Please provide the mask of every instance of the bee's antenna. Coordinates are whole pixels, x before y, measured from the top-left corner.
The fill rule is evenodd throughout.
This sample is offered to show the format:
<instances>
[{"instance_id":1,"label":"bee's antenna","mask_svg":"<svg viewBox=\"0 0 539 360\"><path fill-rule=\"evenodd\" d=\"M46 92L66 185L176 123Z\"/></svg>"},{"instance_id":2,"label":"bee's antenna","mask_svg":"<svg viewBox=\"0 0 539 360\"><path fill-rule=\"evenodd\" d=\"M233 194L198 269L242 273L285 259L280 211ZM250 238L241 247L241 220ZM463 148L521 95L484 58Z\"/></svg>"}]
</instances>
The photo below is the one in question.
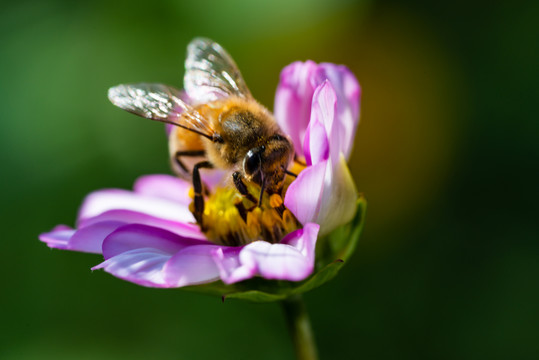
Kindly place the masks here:
<instances>
[{"instance_id":1,"label":"bee's antenna","mask_svg":"<svg viewBox=\"0 0 539 360\"><path fill-rule=\"evenodd\" d=\"M285 170L285 172L286 174L297 178L298 175L287 170Z\"/></svg>"}]
</instances>

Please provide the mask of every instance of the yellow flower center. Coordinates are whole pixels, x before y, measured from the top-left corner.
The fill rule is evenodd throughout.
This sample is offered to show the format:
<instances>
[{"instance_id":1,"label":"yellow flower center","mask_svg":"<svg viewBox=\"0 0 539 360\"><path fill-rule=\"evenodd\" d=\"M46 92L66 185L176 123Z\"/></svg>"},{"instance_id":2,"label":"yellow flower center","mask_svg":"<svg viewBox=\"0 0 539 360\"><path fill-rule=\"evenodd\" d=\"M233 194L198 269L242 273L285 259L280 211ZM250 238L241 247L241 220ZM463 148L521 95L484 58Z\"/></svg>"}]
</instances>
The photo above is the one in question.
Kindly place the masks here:
<instances>
[{"instance_id":1,"label":"yellow flower center","mask_svg":"<svg viewBox=\"0 0 539 360\"><path fill-rule=\"evenodd\" d=\"M215 188L205 199L205 204L203 216L204 232L208 239L217 244L232 246L240 246L258 240L263 240L273 243L279 242L285 235L301 227L301 225L290 211L284 205L283 198L290 183L295 179L291 176L286 176L284 183L282 194L264 194L260 205L255 204L241 194L232 186ZM260 192L260 186L246 182L245 184L249 192L258 200ZM305 167L295 164L291 171L297 174ZM190 205L190 211L194 211L193 201ZM190 197L194 195L193 190Z\"/></svg>"}]
</instances>

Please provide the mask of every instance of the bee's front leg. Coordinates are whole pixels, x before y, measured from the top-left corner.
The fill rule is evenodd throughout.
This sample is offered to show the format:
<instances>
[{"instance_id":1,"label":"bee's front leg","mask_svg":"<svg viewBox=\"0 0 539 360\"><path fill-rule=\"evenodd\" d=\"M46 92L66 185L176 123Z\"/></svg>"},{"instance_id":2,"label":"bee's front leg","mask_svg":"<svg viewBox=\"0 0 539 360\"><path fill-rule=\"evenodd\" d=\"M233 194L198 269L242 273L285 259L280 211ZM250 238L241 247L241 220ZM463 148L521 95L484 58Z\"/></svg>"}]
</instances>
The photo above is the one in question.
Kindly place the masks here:
<instances>
[{"instance_id":1,"label":"bee's front leg","mask_svg":"<svg viewBox=\"0 0 539 360\"><path fill-rule=\"evenodd\" d=\"M203 223L204 203L204 199L202 194L203 188L199 168L213 168L213 164L208 161L204 161L196 164L193 168L193 172L192 176L194 193L194 216L202 231L206 230Z\"/></svg>"},{"instance_id":2,"label":"bee's front leg","mask_svg":"<svg viewBox=\"0 0 539 360\"><path fill-rule=\"evenodd\" d=\"M204 156L205 154L205 150L185 150L183 151L177 151L175 154L175 160L180 167L187 173L189 173L189 169L186 166L180 159L182 157L195 157Z\"/></svg>"},{"instance_id":3,"label":"bee's front leg","mask_svg":"<svg viewBox=\"0 0 539 360\"><path fill-rule=\"evenodd\" d=\"M258 203L258 200L250 193L249 193L247 188L243 181L243 177L241 173L238 171L233 173L233 178L234 184L241 195L245 196L246 198L255 204L255 207Z\"/></svg>"}]
</instances>

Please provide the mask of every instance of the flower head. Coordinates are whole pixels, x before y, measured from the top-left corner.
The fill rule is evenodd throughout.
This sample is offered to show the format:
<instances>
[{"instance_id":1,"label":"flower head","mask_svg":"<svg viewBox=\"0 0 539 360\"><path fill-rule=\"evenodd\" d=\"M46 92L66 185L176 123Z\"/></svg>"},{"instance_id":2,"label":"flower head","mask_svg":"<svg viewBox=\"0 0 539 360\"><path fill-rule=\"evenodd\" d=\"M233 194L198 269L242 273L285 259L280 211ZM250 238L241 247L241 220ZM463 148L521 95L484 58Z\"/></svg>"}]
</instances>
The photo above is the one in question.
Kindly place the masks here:
<instances>
[{"instance_id":1,"label":"flower head","mask_svg":"<svg viewBox=\"0 0 539 360\"><path fill-rule=\"evenodd\" d=\"M315 268L315 249L319 237L350 221L356 212L357 193L346 164L349 157L358 120L360 88L355 78L347 68L330 64L318 64L294 62L283 70L275 101L275 116L280 127L292 140L298 161L293 170L299 174L295 180L290 176L286 177L283 195L263 196L260 206L250 208L242 195L219 180L205 179L209 194L205 195L206 205L202 218L206 226L201 230L193 215L193 191L191 182L169 175L150 175L139 178L135 183L133 191L114 189L100 190L88 195L81 206L75 229L60 224L50 232L39 235L40 239L52 248L102 254L105 260L92 269L103 269L117 277L140 285L152 287L178 287L211 283L219 280L225 284L234 284L257 276L271 280L301 281L309 277ZM255 193L258 188L248 185L248 191Z\"/></svg>"}]
</instances>

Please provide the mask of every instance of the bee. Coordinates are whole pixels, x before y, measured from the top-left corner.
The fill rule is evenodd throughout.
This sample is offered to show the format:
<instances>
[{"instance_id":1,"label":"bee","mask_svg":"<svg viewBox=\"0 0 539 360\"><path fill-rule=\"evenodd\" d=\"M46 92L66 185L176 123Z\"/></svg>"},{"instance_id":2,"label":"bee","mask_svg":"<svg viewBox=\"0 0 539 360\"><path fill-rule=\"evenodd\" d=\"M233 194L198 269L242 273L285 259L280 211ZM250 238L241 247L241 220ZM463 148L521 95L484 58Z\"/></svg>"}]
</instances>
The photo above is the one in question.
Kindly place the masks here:
<instances>
[{"instance_id":1,"label":"bee","mask_svg":"<svg viewBox=\"0 0 539 360\"><path fill-rule=\"evenodd\" d=\"M204 210L203 185L199 169L222 169L231 174L231 179L238 192L254 203L253 208L261 205L264 192L280 194L286 174L296 176L287 169L295 155L290 138L282 132L271 113L253 98L237 66L231 56L217 43L205 38L196 38L188 44L184 80L184 91L162 84L143 83L117 86L109 89L108 96L111 102L122 109L140 116L176 126L170 134L169 144L173 167L180 177L192 179L194 192L194 217L203 230L202 217ZM245 182L251 182L261 186L258 200L249 192Z\"/></svg>"}]
</instances>

